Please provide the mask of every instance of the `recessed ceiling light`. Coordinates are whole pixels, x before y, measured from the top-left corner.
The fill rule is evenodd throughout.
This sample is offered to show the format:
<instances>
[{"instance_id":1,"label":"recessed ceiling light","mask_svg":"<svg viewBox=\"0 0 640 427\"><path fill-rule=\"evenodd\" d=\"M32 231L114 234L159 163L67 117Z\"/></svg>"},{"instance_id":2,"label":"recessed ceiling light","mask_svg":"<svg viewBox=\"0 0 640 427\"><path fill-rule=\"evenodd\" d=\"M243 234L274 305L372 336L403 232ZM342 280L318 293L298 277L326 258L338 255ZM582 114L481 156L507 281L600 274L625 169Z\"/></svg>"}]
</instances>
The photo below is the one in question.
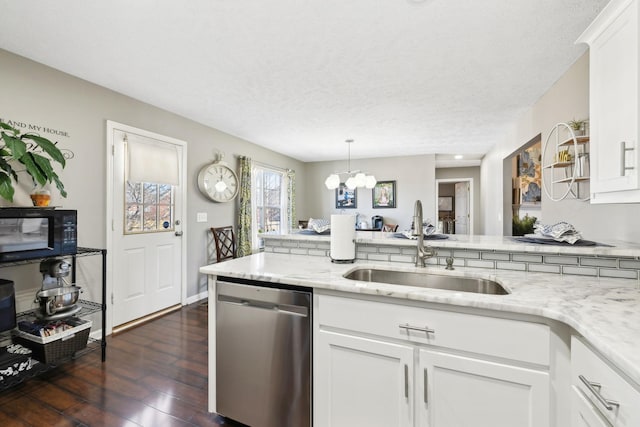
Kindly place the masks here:
<instances>
[{"instance_id":1,"label":"recessed ceiling light","mask_svg":"<svg viewBox=\"0 0 640 427\"><path fill-rule=\"evenodd\" d=\"M459 160L463 158L463 155L457 154L459 155L455 155L454 158L454 159Z\"/></svg>"}]
</instances>

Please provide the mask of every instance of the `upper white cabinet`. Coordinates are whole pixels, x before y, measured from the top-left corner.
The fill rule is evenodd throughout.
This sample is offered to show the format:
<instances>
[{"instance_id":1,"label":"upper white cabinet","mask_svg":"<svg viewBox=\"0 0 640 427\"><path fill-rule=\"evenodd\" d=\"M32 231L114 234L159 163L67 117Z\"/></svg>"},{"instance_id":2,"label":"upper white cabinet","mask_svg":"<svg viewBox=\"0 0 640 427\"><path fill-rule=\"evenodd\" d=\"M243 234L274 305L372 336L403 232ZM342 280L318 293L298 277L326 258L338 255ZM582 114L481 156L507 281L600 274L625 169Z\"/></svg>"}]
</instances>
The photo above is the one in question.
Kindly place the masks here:
<instances>
[{"instance_id":1,"label":"upper white cabinet","mask_svg":"<svg viewBox=\"0 0 640 427\"><path fill-rule=\"evenodd\" d=\"M640 175L638 169L640 165L640 149L638 145L639 59L638 14L637 0L612 0L576 42L587 43L590 47L590 114L591 148L591 203L623 203L640 202Z\"/></svg>"}]
</instances>

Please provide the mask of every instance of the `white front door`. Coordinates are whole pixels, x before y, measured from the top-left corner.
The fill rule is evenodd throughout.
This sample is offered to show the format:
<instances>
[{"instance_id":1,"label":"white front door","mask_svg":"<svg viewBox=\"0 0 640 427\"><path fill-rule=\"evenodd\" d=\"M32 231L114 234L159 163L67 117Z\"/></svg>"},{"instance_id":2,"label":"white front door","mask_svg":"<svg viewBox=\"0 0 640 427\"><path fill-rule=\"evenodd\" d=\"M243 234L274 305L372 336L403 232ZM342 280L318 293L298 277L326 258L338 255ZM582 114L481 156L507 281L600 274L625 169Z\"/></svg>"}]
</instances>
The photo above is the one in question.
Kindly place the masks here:
<instances>
[{"instance_id":1,"label":"white front door","mask_svg":"<svg viewBox=\"0 0 640 427\"><path fill-rule=\"evenodd\" d=\"M457 182L455 185L455 234L469 234L469 216L470 218L469 209L469 182Z\"/></svg>"},{"instance_id":2,"label":"white front door","mask_svg":"<svg viewBox=\"0 0 640 427\"><path fill-rule=\"evenodd\" d=\"M108 137L113 145L112 186L112 246L111 250L112 276L112 325L117 326L181 303L183 292L183 245L182 238L183 226L181 222L183 206L183 157L187 148L183 142L145 131L109 122ZM140 181L130 178L134 165L132 148L134 144L153 147L151 154L141 157L147 162L139 167L143 169L149 166L150 159L164 150L176 159L178 171L176 184L170 184L159 178L154 182Z\"/></svg>"}]
</instances>

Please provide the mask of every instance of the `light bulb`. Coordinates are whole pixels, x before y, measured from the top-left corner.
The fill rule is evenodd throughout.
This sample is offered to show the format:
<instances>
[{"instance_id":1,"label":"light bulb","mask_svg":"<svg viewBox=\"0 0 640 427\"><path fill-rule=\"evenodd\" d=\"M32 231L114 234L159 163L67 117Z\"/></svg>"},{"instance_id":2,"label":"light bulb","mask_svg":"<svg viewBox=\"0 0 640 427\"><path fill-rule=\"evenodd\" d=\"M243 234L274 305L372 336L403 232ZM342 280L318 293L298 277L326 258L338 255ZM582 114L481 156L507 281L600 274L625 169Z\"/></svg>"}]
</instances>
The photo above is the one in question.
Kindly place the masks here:
<instances>
[{"instance_id":1,"label":"light bulb","mask_svg":"<svg viewBox=\"0 0 640 427\"><path fill-rule=\"evenodd\" d=\"M330 174L325 181L325 186L330 190L338 188L338 187L340 183L340 179L338 175L336 174Z\"/></svg>"},{"instance_id":2,"label":"light bulb","mask_svg":"<svg viewBox=\"0 0 640 427\"><path fill-rule=\"evenodd\" d=\"M355 177L351 176L352 177L349 177L345 183L346 187L353 190L354 189L357 187L357 182Z\"/></svg>"},{"instance_id":3,"label":"light bulb","mask_svg":"<svg viewBox=\"0 0 640 427\"><path fill-rule=\"evenodd\" d=\"M358 173L355 175L356 185L358 187L364 187L366 183L366 178L364 173Z\"/></svg>"},{"instance_id":4,"label":"light bulb","mask_svg":"<svg viewBox=\"0 0 640 427\"><path fill-rule=\"evenodd\" d=\"M365 181L366 181L365 186L368 189L373 189L375 186L377 182L375 176L371 175L367 175Z\"/></svg>"}]
</instances>

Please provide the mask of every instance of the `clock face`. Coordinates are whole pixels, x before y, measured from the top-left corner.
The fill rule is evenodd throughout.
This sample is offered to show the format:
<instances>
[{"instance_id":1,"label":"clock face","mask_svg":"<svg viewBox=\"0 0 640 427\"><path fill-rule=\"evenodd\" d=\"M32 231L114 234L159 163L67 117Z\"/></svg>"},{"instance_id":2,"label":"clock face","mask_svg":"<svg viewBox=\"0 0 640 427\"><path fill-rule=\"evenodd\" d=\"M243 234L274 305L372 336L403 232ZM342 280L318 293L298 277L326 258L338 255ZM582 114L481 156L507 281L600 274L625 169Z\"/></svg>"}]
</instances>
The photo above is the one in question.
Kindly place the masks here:
<instances>
[{"instance_id":1,"label":"clock face","mask_svg":"<svg viewBox=\"0 0 640 427\"><path fill-rule=\"evenodd\" d=\"M227 202L233 200L236 196L238 192L238 178L234 171L224 163L218 162L206 166L202 168L198 176L198 185L201 192L210 199L216 202Z\"/></svg>"}]
</instances>

